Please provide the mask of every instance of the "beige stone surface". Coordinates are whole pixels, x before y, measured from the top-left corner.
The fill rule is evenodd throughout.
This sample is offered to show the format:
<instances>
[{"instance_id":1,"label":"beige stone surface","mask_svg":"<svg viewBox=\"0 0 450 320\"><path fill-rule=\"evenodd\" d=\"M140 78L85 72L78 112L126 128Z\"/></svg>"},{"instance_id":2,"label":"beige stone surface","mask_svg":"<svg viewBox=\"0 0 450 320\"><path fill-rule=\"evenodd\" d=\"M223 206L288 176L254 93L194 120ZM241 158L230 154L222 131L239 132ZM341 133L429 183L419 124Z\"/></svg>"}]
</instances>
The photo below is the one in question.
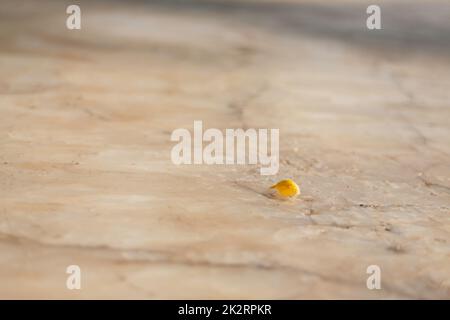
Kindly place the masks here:
<instances>
[{"instance_id":1,"label":"beige stone surface","mask_svg":"<svg viewBox=\"0 0 450 320\"><path fill-rule=\"evenodd\" d=\"M367 1L177 1L137 2L81 1L82 29L76 32L65 29L67 1L3 0L0 7L0 298L169 298L236 298L269 299L338 298L450 298L450 7L448 1L381 1L383 30L369 31L365 26ZM201 120L207 128L280 128L280 170L276 176L261 176L257 166L174 165L170 159L170 133L177 128L192 129L194 120ZM262 195L273 182L291 176L300 186L303 195L295 201L279 201ZM66 266L76 264L82 269L82 290L66 290ZM379 265L382 273L382 290L367 290L367 266Z\"/></svg>"}]
</instances>

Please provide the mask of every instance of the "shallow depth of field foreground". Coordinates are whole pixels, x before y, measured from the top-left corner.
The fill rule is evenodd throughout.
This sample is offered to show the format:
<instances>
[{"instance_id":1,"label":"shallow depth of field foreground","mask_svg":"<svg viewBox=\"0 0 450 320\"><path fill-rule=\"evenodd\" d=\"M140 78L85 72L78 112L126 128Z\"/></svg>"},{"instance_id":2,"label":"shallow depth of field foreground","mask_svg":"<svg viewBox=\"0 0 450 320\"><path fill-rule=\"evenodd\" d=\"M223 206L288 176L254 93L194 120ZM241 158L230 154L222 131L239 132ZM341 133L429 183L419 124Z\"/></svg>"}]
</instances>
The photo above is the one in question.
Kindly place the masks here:
<instances>
[{"instance_id":1,"label":"shallow depth of field foreground","mask_svg":"<svg viewBox=\"0 0 450 320\"><path fill-rule=\"evenodd\" d=\"M372 1L253 0L117 1L77 1L82 10L82 30L66 29L68 1L2 0L0 6L0 298L46 298L229 299L323 299L450 298L450 6L448 1L376 1L382 10L382 31L366 29L366 8ZM202 121L205 128L280 129L280 163L277 175L260 175L260 165L175 165L171 160L171 133L178 128L193 129L194 120ZM267 188L286 177L295 180L302 193L296 200L283 201L266 196ZM66 267L77 264L81 270L81 290L68 290ZM381 290L368 290L366 269L373 264L381 269Z\"/></svg>"}]
</instances>

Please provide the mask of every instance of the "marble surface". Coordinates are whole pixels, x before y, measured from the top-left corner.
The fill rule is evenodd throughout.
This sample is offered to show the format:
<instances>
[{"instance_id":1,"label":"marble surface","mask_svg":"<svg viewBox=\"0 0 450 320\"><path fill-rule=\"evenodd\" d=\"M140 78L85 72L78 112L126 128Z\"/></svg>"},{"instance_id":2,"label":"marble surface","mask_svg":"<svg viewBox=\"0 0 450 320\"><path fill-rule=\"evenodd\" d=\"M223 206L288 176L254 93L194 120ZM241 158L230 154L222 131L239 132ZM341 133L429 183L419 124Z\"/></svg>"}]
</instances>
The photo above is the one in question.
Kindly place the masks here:
<instances>
[{"instance_id":1,"label":"marble surface","mask_svg":"<svg viewBox=\"0 0 450 320\"><path fill-rule=\"evenodd\" d=\"M450 298L450 7L447 1L381 1L383 30L369 32L365 26L366 1L183 1L129 2L81 1L82 29L76 32L65 29L67 1L5 0L0 7L0 298L106 298L171 299L175 298L328 299ZM170 161L170 133L177 128L192 129L194 120L202 120L207 128L280 128L280 170L276 176L261 176L257 166L175 165ZM300 185L302 196L294 201L280 201L263 196L266 189L273 183L289 176ZM79 264L82 274L82 290L66 289L66 266ZM368 290L366 269L370 264L381 267L382 290Z\"/></svg>"}]
</instances>

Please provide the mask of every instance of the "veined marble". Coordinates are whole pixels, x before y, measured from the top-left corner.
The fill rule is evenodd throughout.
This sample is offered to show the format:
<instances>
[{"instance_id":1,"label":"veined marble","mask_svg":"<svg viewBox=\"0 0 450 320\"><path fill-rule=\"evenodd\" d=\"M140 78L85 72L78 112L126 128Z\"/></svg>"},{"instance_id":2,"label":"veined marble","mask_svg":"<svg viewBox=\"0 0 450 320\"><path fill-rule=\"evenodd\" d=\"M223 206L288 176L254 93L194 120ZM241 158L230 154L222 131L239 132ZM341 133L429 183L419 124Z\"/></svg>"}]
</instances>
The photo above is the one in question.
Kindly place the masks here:
<instances>
[{"instance_id":1,"label":"veined marble","mask_svg":"<svg viewBox=\"0 0 450 320\"><path fill-rule=\"evenodd\" d=\"M81 1L82 30L68 30L65 26L67 1L3 0L0 9L0 298L64 299L93 298L183 299L187 298L256 299L450 298L450 7L447 1L378 1L382 9L382 30L370 31L365 28L366 1L183 1L131 2ZM196 119L210 128L280 128L280 168L276 176L261 176L256 165L174 165L170 159L170 133L177 128L190 128ZM303 193L294 201L280 201L263 196L268 187L285 177L295 180ZM70 264L81 267L81 290L66 289L66 269ZM380 266L382 290L367 290L367 269L371 264Z\"/></svg>"}]
</instances>

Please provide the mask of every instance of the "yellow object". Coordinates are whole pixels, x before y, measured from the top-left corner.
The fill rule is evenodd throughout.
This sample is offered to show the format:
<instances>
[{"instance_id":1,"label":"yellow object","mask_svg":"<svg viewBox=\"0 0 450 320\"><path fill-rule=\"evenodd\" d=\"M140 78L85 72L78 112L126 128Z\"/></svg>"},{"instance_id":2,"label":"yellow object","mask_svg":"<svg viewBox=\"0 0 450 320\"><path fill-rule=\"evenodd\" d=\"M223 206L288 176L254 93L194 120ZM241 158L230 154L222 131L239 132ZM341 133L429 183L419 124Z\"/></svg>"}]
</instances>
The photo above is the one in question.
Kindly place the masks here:
<instances>
[{"instance_id":1,"label":"yellow object","mask_svg":"<svg viewBox=\"0 0 450 320\"><path fill-rule=\"evenodd\" d=\"M278 192L279 196L280 195L284 197L295 197L299 195L300 194L300 190L298 186L293 180L289 179L284 179L286 180L282 180L269 188L274 189Z\"/></svg>"}]
</instances>

